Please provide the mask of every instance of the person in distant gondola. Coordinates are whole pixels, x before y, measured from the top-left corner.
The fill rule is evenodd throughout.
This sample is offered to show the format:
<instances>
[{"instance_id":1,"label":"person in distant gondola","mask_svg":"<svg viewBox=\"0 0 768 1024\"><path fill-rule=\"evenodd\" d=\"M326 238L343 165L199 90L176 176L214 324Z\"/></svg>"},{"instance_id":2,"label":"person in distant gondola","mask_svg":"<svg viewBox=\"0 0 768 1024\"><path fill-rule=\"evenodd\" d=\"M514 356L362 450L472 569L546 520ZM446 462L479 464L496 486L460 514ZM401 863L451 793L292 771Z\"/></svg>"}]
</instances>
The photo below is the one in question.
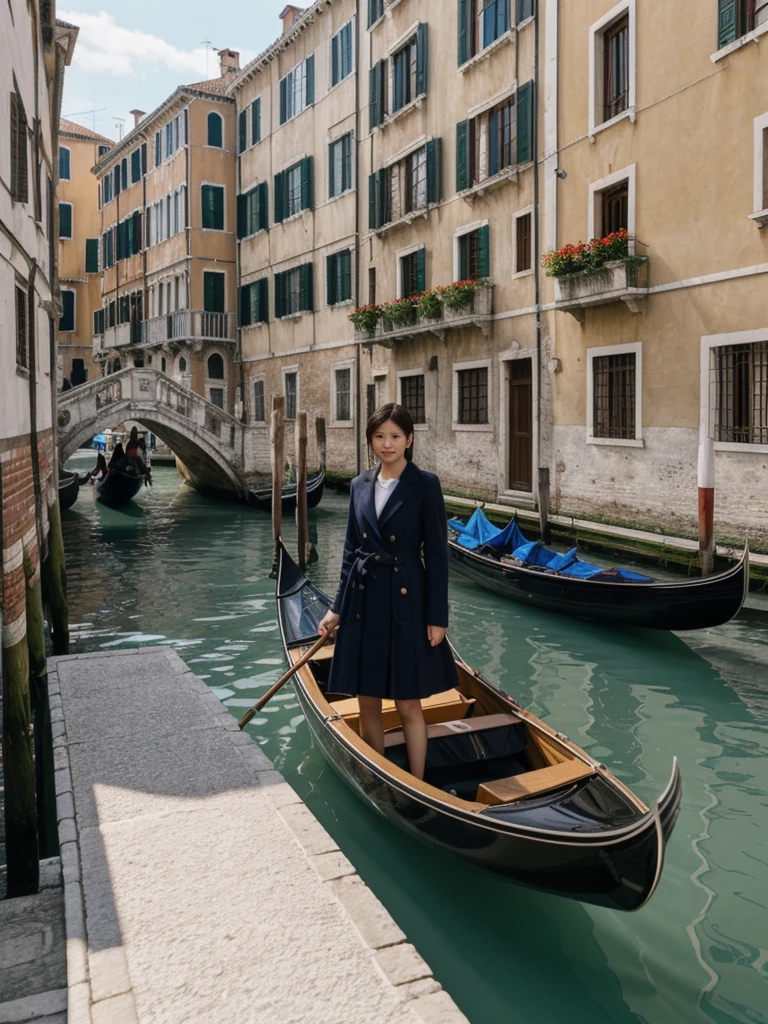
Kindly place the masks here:
<instances>
[{"instance_id":1,"label":"person in distant gondola","mask_svg":"<svg viewBox=\"0 0 768 1024\"><path fill-rule=\"evenodd\" d=\"M108 469L119 468L120 463L124 460L125 454L122 443L119 440L115 445L110 459L108 465Z\"/></svg>"},{"instance_id":2,"label":"person in distant gondola","mask_svg":"<svg viewBox=\"0 0 768 1024\"><path fill-rule=\"evenodd\" d=\"M105 456L100 452L97 457L97 461L95 469L90 472L89 476L91 481L95 483L101 482L106 476L108 472L108 468Z\"/></svg>"},{"instance_id":3,"label":"person in distant gondola","mask_svg":"<svg viewBox=\"0 0 768 1024\"><path fill-rule=\"evenodd\" d=\"M151 485L151 475L148 467L143 457L146 451L146 444L143 438L139 438L137 427L133 425L126 446L125 454L127 459L132 463L132 467L144 478L145 486Z\"/></svg>"},{"instance_id":4,"label":"person in distant gondola","mask_svg":"<svg viewBox=\"0 0 768 1024\"><path fill-rule=\"evenodd\" d=\"M458 685L456 666L445 636L448 623L448 564L446 515L440 482L436 475L418 469L412 461L413 421L405 407L392 403L382 407L369 418L365 436L380 464L353 480L340 583L335 602L318 627L322 635L339 626L328 686L329 691L358 696L362 738L380 754L384 754L382 698L394 699L403 725L410 773L423 780L428 736L420 700Z\"/></svg>"}]
</instances>

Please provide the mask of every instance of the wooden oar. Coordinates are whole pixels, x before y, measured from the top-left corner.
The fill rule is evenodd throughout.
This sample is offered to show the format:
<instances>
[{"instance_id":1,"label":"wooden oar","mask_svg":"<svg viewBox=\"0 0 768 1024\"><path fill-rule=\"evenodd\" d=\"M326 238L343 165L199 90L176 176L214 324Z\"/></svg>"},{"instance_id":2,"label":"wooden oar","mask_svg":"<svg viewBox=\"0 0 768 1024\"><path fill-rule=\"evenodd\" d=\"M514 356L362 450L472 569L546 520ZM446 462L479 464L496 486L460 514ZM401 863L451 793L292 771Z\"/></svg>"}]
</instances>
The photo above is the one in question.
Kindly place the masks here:
<instances>
[{"instance_id":1,"label":"wooden oar","mask_svg":"<svg viewBox=\"0 0 768 1024\"><path fill-rule=\"evenodd\" d=\"M243 717L238 724L241 730L249 723L254 716L283 686L301 668L316 655L321 648L330 638L332 632L327 632L292 666L288 672L284 674L278 682L273 685Z\"/></svg>"}]
</instances>

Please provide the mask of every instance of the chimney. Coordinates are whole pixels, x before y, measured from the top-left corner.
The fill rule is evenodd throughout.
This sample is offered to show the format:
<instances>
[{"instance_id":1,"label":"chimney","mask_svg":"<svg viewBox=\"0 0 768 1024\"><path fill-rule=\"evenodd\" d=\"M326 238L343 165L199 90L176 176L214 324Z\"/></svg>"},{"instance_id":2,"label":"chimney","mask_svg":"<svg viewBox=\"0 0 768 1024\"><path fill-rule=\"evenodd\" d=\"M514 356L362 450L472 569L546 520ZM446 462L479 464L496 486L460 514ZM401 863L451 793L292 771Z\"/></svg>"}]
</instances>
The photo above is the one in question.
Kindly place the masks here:
<instances>
[{"instance_id":1,"label":"chimney","mask_svg":"<svg viewBox=\"0 0 768 1024\"><path fill-rule=\"evenodd\" d=\"M240 56L239 52L226 48L218 51L218 55L220 60L220 71L222 77L233 77L240 71Z\"/></svg>"},{"instance_id":2,"label":"chimney","mask_svg":"<svg viewBox=\"0 0 768 1024\"><path fill-rule=\"evenodd\" d=\"M279 16L282 20L282 35L286 35L305 11L303 9L289 4L283 10Z\"/></svg>"},{"instance_id":3,"label":"chimney","mask_svg":"<svg viewBox=\"0 0 768 1024\"><path fill-rule=\"evenodd\" d=\"M147 113L138 109L134 109L129 112L134 116L134 128L137 127L142 117Z\"/></svg>"}]
</instances>

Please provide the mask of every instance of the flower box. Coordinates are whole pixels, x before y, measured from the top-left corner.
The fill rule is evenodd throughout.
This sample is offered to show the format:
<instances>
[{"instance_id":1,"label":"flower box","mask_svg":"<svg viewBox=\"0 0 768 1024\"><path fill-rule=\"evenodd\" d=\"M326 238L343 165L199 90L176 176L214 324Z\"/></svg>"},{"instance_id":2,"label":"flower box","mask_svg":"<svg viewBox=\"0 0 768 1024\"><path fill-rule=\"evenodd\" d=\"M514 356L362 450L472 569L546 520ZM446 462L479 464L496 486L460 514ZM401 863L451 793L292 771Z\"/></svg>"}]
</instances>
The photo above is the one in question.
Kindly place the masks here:
<instances>
[{"instance_id":1,"label":"flower box","mask_svg":"<svg viewBox=\"0 0 768 1024\"><path fill-rule=\"evenodd\" d=\"M473 289L466 305L453 309L443 300L439 317L429 317L418 314L418 301L409 309L398 309L396 316L384 314L388 304L381 305L382 314L372 328L359 323L359 311L356 311L358 322L352 321L355 325L355 341L369 342L390 346L397 340L430 332L442 336L446 330L478 325L487 335L492 317L492 301L493 287L491 282L473 283ZM442 296L461 285L452 285L435 290ZM390 306L402 304L393 302Z\"/></svg>"},{"instance_id":2,"label":"flower box","mask_svg":"<svg viewBox=\"0 0 768 1024\"><path fill-rule=\"evenodd\" d=\"M636 256L626 260L610 261L593 274L554 277L556 308L574 315L579 321L583 321L585 308L622 302L634 313L642 312L642 301L648 293L647 282L648 258Z\"/></svg>"}]
</instances>

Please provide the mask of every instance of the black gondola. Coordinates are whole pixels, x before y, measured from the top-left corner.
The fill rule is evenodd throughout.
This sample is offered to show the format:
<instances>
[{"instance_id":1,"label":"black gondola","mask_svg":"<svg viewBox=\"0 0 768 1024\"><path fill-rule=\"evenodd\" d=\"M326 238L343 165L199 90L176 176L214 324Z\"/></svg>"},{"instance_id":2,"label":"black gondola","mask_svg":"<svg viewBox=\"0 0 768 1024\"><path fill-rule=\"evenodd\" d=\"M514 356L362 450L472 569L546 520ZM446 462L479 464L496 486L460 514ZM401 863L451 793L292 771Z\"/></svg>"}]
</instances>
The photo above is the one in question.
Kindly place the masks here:
<instances>
[{"instance_id":1,"label":"black gondola","mask_svg":"<svg viewBox=\"0 0 768 1024\"><path fill-rule=\"evenodd\" d=\"M586 564L575 559L575 549L560 557L531 542L523 546L553 558L546 564L527 564L511 555L521 535L514 521L492 538L497 547L487 542L473 549L460 544L461 533L455 519L449 526L449 560L451 567L464 577L497 594L543 609L613 624L670 630L693 630L721 625L738 614L749 589L749 556L747 544L740 560L724 572L712 576L676 581L661 581L624 570L602 570L598 567L586 567L596 571L590 575L568 575L571 565L577 571ZM504 536L513 527L517 538L510 545L504 546Z\"/></svg>"},{"instance_id":2,"label":"black gondola","mask_svg":"<svg viewBox=\"0 0 768 1024\"><path fill-rule=\"evenodd\" d=\"M307 479L307 500L308 508L315 508L320 502L323 495L325 476L325 470L322 466L317 473ZM263 511L271 512L272 506L272 488L270 486L248 491L248 503ZM296 511L297 499L297 484L294 482L283 485L282 492L282 511L287 514Z\"/></svg>"},{"instance_id":3,"label":"black gondola","mask_svg":"<svg viewBox=\"0 0 768 1024\"><path fill-rule=\"evenodd\" d=\"M380 756L360 738L358 700L326 692L332 649L331 641L295 677L295 690L312 734L331 766L370 806L414 836L450 854L521 885L585 902L625 910L636 910L648 900L659 881L666 844L679 812L682 785L675 758L669 783L657 803L649 809L634 794L584 751L535 717L469 667L454 651L460 687L423 701L428 728L427 781L421 782L407 772L404 741L394 702L384 702L386 757ZM317 638L317 627L331 601L303 575L280 544L277 586L278 617L287 657L294 664Z\"/></svg>"},{"instance_id":4,"label":"black gondola","mask_svg":"<svg viewBox=\"0 0 768 1024\"><path fill-rule=\"evenodd\" d=\"M105 504L114 508L127 504L138 494L144 481L142 475L137 472L128 472L121 469L111 468L104 479L95 485L99 499Z\"/></svg>"},{"instance_id":5,"label":"black gondola","mask_svg":"<svg viewBox=\"0 0 768 1024\"><path fill-rule=\"evenodd\" d=\"M59 476L58 492L60 509L65 510L71 508L75 503L78 497L80 484L80 479L78 473L62 470Z\"/></svg>"}]
</instances>

